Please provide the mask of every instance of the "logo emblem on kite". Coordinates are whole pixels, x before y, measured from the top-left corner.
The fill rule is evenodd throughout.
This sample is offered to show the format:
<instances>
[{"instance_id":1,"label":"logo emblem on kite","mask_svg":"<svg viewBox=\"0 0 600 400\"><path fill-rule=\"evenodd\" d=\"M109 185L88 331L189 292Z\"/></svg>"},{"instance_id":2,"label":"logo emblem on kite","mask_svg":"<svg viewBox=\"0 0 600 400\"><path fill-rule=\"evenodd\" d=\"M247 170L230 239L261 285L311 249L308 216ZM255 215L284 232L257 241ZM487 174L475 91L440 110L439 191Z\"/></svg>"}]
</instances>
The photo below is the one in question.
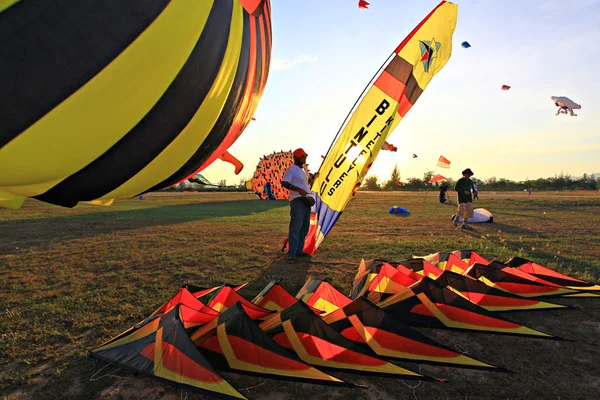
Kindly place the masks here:
<instances>
[{"instance_id":1,"label":"logo emblem on kite","mask_svg":"<svg viewBox=\"0 0 600 400\"><path fill-rule=\"evenodd\" d=\"M419 41L420 45L421 53L421 61L423 62L424 72L428 73L431 65L432 60L437 56L437 53L441 47L441 42L436 42L434 38L430 41Z\"/></svg>"}]
</instances>

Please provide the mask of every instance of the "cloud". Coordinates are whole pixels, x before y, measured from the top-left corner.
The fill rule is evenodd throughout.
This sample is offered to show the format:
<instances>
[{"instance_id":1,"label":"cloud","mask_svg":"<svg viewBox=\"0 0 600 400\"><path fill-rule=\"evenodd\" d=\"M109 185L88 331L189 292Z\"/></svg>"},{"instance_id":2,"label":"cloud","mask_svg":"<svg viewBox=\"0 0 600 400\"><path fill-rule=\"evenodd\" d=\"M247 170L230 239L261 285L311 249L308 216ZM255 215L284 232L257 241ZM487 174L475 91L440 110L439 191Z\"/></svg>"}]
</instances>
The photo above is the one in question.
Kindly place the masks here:
<instances>
[{"instance_id":1,"label":"cloud","mask_svg":"<svg viewBox=\"0 0 600 400\"><path fill-rule=\"evenodd\" d=\"M271 62L270 69L274 71L281 71L291 69L295 67L299 64L307 62L314 62L318 60L316 56L308 54L302 54L291 60L287 58L274 58Z\"/></svg>"}]
</instances>

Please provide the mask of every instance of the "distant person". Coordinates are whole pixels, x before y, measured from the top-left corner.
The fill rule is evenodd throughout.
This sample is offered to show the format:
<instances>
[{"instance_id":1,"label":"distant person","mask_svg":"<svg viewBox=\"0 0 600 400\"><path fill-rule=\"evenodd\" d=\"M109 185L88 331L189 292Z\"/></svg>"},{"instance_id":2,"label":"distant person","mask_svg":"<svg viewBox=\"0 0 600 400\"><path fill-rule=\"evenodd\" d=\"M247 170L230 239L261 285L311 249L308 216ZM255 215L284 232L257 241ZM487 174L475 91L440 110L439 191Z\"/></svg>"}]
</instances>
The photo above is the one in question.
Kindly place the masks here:
<instances>
[{"instance_id":1,"label":"distant person","mask_svg":"<svg viewBox=\"0 0 600 400\"><path fill-rule=\"evenodd\" d=\"M306 236L309 232L311 207L315 204L315 200L311 195L308 177L303 167L306 162L307 154L301 147L293 151L294 163L286 171L281 181L282 186L290 191L290 220L288 236L288 252L286 256L288 263L293 263L297 257L308 257L309 255L303 252Z\"/></svg>"},{"instance_id":2,"label":"distant person","mask_svg":"<svg viewBox=\"0 0 600 400\"><path fill-rule=\"evenodd\" d=\"M446 183L442 183L440 186L439 193L439 202L443 204L444 203L447 201L447 194L448 186Z\"/></svg>"},{"instance_id":3,"label":"distant person","mask_svg":"<svg viewBox=\"0 0 600 400\"><path fill-rule=\"evenodd\" d=\"M531 186L529 186L527 187L528 197L529 197L531 196L532 190Z\"/></svg>"},{"instance_id":4,"label":"distant person","mask_svg":"<svg viewBox=\"0 0 600 400\"><path fill-rule=\"evenodd\" d=\"M473 201L473 194L474 190L473 183L470 178L474 175L471 169L468 168L461 172L463 177L456 182L455 188L458 198L458 204L456 216L453 222L453 227L458 227L460 218L463 217L463 223L462 228L467 229L473 229L468 223L468 219L474 216Z\"/></svg>"},{"instance_id":5,"label":"distant person","mask_svg":"<svg viewBox=\"0 0 600 400\"><path fill-rule=\"evenodd\" d=\"M477 186L473 181L473 199L479 199L478 194L478 190Z\"/></svg>"}]
</instances>

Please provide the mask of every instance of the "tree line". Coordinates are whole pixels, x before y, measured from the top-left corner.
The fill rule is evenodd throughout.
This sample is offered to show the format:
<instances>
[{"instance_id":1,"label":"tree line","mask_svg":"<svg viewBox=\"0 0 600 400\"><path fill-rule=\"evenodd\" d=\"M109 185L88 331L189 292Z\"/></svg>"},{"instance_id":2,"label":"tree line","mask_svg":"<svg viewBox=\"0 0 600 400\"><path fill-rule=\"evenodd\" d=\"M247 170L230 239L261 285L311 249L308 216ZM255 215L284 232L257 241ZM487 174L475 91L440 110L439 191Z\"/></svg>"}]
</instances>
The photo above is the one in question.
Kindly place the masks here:
<instances>
[{"instance_id":1,"label":"tree line","mask_svg":"<svg viewBox=\"0 0 600 400\"><path fill-rule=\"evenodd\" d=\"M530 179L522 181L516 181L505 178L492 177L482 180L483 179L471 178L479 190L494 191L522 191L530 189L534 191L590 190L600 190L600 176L585 173L582 177L574 178L569 174L560 173L562 174L546 178ZM397 191L436 190L440 188L441 183L437 182L433 184L428 183L434 175L434 171L428 171L423 174L423 178L410 177L402 181L400 172L396 164L389 179L380 183L378 177L374 175L369 176L364 180L360 190L379 191ZM448 178L446 183L450 189L453 189L456 182L454 178Z\"/></svg>"},{"instance_id":2,"label":"tree line","mask_svg":"<svg viewBox=\"0 0 600 400\"><path fill-rule=\"evenodd\" d=\"M581 177L575 178L568 174L562 174L553 177L543 178L532 180L516 181L504 178L491 177L483 180L475 178L472 179L477 186L479 190L494 191L522 191L530 189L534 191L592 190L600 190L600 174L585 174ZM403 181L397 164L393 170L388 180L380 182L378 177L374 175L369 176L364 180L360 190L379 191L402 191L439 190L441 183L428 184L429 180L433 177L435 171L428 171L423 174L423 178L410 177ZM226 180L221 180L216 186L207 186L186 182L161 190L174 192L189 191L211 192L216 191L242 192L246 191L245 179L241 179L237 185L227 185ZM456 180L450 177L445 183L450 189L454 188Z\"/></svg>"}]
</instances>

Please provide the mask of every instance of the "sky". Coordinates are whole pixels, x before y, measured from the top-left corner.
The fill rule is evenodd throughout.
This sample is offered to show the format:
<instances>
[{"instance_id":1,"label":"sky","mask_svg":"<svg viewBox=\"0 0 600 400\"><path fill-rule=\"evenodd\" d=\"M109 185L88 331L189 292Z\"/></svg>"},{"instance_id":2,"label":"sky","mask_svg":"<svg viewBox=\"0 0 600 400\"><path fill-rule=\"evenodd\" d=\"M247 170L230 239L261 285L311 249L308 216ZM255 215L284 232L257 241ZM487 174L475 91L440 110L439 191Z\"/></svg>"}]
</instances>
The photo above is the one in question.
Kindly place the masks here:
<instances>
[{"instance_id":1,"label":"sky","mask_svg":"<svg viewBox=\"0 0 600 400\"><path fill-rule=\"evenodd\" d=\"M387 140L398 148L398 152L381 151L370 172L385 182L397 163L403 180L409 177L422 177L425 172L434 169L440 154L451 161L451 169L435 171L457 178L465 167L471 168L479 180L493 177L517 180L544 178L563 173L578 176L600 171L600 4L600 0L459 0L458 23L454 34L452 56L446 66L435 76L422 95ZM371 0L369 10L357 9L358 0L328 0L306 1L271 0L273 36L272 59L267 84L253 121L229 151L244 163L245 169L236 177L231 165L218 160L202 172L213 183L226 178L228 184L236 184L242 179L250 179L261 156L276 151L304 148L308 154L309 169L315 173L349 111L375 73L400 42L440 2L436 0ZM576 118L565 115L555 116L556 108L550 96L566 96L582 106ZM467 40L472 47L464 50L460 44ZM506 84L512 87L508 92L499 89Z\"/></svg>"}]
</instances>

